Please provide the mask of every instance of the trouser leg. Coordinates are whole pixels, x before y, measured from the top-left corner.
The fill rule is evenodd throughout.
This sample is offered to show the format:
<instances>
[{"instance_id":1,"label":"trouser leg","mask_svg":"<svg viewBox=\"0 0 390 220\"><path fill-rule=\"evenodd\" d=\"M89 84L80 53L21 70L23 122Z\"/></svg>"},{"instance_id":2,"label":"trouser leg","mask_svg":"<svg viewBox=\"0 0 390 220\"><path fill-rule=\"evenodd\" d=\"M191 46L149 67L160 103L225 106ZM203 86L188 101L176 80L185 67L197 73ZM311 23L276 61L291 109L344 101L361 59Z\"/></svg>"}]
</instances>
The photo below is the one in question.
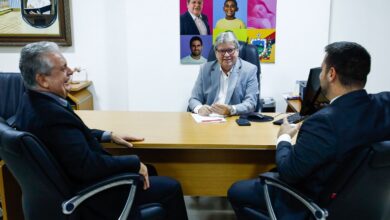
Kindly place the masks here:
<instances>
[{"instance_id":1,"label":"trouser leg","mask_svg":"<svg viewBox=\"0 0 390 220\"><path fill-rule=\"evenodd\" d=\"M136 194L135 205L140 205L150 203L161 203L167 214L167 219L172 220L186 220L188 219L182 190L179 182L171 178L158 176L158 177L153 176L149 178L150 182L150 188L146 190L142 190L142 185L139 185Z\"/></svg>"},{"instance_id":2,"label":"trouser leg","mask_svg":"<svg viewBox=\"0 0 390 220\"><path fill-rule=\"evenodd\" d=\"M244 206L249 208L254 209L266 215L267 215L267 208L264 196L263 186L258 178L250 180L239 181L233 184L228 191L228 199L232 206L236 214L238 220L246 219L244 210Z\"/></svg>"}]
</instances>

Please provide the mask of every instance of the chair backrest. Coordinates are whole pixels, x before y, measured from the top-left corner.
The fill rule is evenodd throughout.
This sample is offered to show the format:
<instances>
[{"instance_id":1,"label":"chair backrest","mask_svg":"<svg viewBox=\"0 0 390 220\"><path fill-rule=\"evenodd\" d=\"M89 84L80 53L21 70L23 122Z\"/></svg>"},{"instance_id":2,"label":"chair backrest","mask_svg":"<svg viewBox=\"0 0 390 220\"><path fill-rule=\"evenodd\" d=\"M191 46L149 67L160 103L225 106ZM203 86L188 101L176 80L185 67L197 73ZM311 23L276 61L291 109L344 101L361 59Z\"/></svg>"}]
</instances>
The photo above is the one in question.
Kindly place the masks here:
<instances>
[{"instance_id":1,"label":"chair backrest","mask_svg":"<svg viewBox=\"0 0 390 220\"><path fill-rule=\"evenodd\" d=\"M2 120L0 123L0 155L18 182L22 190L22 203L24 216L28 219L77 219L79 213L75 213L71 218L62 214L61 205L63 201L71 196L69 181L61 171L58 165L46 148L34 135L26 132L17 131L10 127ZM45 206L45 210L41 209Z\"/></svg>"},{"instance_id":2,"label":"chair backrest","mask_svg":"<svg viewBox=\"0 0 390 220\"><path fill-rule=\"evenodd\" d=\"M259 55L258 51L256 47L256 46L249 44L245 42L239 41L239 57L244 60L253 64L257 67L257 79L260 87L261 69ZM207 61L212 61L216 60L215 52L213 47L212 47L209 52L208 56ZM261 108L262 102L261 104L260 98L259 96L255 111L258 112Z\"/></svg>"},{"instance_id":3,"label":"chair backrest","mask_svg":"<svg viewBox=\"0 0 390 220\"><path fill-rule=\"evenodd\" d=\"M10 127L5 120L0 117L0 155L22 189L22 199L23 213L26 220L32 219L49 220L53 219L60 220L78 220L87 216L93 216L94 211L87 208L78 208L70 215L64 215L61 208L64 201L74 196L76 194L71 190L76 188L67 177L57 162L41 141L33 135L27 132L18 131ZM145 220L162 220L166 214L160 203L150 203L138 207L139 213L139 218Z\"/></svg>"},{"instance_id":4,"label":"chair backrest","mask_svg":"<svg viewBox=\"0 0 390 220\"><path fill-rule=\"evenodd\" d=\"M7 119L13 116L16 112L23 94L25 90L25 87L20 73L2 73L1 71L0 76L0 86L1 90L0 95L0 117Z\"/></svg>"},{"instance_id":5,"label":"chair backrest","mask_svg":"<svg viewBox=\"0 0 390 220\"><path fill-rule=\"evenodd\" d=\"M338 177L333 180L338 183L335 184L334 191L324 194L331 197L326 208L329 210L329 219L390 219L390 141L384 142L376 143L371 146L360 151L352 160L348 161L348 167L343 167L344 171L338 173Z\"/></svg>"}]
</instances>

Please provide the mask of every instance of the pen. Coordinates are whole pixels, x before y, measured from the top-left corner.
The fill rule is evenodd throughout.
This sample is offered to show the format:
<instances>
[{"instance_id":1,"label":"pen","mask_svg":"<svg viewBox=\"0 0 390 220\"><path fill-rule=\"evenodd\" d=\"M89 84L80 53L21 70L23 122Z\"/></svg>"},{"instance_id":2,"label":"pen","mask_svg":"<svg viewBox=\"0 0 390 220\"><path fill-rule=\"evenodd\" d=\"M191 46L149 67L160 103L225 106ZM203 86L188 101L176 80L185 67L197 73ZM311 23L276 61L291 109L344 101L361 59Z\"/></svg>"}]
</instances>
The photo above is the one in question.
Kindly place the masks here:
<instances>
[{"instance_id":1,"label":"pen","mask_svg":"<svg viewBox=\"0 0 390 220\"><path fill-rule=\"evenodd\" d=\"M222 121L222 119L211 119L207 120L202 120L202 122L211 122Z\"/></svg>"}]
</instances>

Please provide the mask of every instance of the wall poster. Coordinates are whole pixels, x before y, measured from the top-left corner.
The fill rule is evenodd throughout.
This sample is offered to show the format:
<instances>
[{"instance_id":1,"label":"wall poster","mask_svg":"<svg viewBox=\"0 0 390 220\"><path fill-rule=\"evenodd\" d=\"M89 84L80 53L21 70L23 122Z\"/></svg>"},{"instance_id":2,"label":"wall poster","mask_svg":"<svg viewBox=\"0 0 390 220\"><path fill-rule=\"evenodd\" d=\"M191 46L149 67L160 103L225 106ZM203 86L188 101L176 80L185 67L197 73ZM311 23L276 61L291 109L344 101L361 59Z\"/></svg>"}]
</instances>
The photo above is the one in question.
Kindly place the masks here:
<instances>
[{"instance_id":1,"label":"wall poster","mask_svg":"<svg viewBox=\"0 0 390 220\"><path fill-rule=\"evenodd\" d=\"M23 46L31 42L44 41L52 41L62 46L72 46L70 14L70 7L69 0L0 0L0 46Z\"/></svg>"},{"instance_id":2,"label":"wall poster","mask_svg":"<svg viewBox=\"0 0 390 220\"><path fill-rule=\"evenodd\" d=\"M256 46L259 53L259 58L261 63L275 63L276 23L276 6L277 0L215 0L211 1L207 0L180 0L180 42L181 46L180 59L182 64L200 64L206 62L210 50L216 37L220 33L229 30L234 32L239 41L243 41Z\"/></svg>"}]
</instances>

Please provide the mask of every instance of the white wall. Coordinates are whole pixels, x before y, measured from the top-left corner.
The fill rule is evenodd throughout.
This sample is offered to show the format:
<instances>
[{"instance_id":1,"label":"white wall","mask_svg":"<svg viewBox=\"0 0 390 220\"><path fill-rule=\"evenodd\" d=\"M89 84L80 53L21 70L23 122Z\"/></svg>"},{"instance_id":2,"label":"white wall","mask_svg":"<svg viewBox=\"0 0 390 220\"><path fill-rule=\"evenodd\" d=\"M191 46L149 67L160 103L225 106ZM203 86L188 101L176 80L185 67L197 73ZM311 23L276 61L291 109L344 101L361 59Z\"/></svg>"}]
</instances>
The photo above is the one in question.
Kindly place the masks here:
<instances>
[{"instance_id":1,"label":"white wall","mask_svg":"<svg viewBox=\"0 0 390 220\"><path fill-rule=\"evenodd\" d=\"M129 110L158 111L185 111L190 93L199 70L199 66L179 65L179 8L178 1L154 1L152 7L149 1L139 1L135 11L133 3L128 2L127 9L128 33L127 40L128 44L129 94ZM262 65L261 95L276 97L278 110L285 110L285 103L281 97L281 93L291 91L294 87L295 79L306 79L310 67L319 66L322 60L323 48L328 43L330 0L319 1L301 0L298 5L296 1L278 0L278 10L276 40L276 64L266 64ZM301 13L303 6L306 13Z\"/></svg>"},{"instance_id":2,"label":"white wall","mask_svg":"<svg viewBox=\"0 0 390 220\"><path fill-rule=\"evenodd\" d=\"M390 91L389 59L388 54L390 50L390 46L389 42L390 36L390 26L388 21L390 20L390 1L386 0L374 0L370 1L360 0L332 0L330 38L330 42L341 41L354 41L362 45L370 52L372 61L371 71L369 75L366 87L367 91L373 93L383 91Z\"/></svg>"},{"instance_id":3,"label":"white wall","mask_svg":"<svg viewBox=\"0 0 390 220\"><path fill-rule=\"evenodd\" d=\"M109 1L100 1L84 0L71 2L73 46L62 48L70 66L81 66L88 70L89 77L94 83L93 90L96 109L108 110L171 111L185 111L190 93L199 69L198 66L179 65L179 1L137 1L136 6L132 1L116 0L114 5ZM389 4L386 0L377 0L368 2L361 0L333 0L331 9L329 0L314 1L308 0L291 1L285 0L278 0L276 64L262 64L261 96L273 96L277 101L277 111L285 110L285 104L280 94L294 89L294 80L307 78L309 68L320 65L323 57L323 48L329 41L353 40L363 44L371 53L373 59L372 72L367 86L370 91L389 90L390 76L386 75L386 53L389 48L389 26L383 26L384 22L390 19L386 12L390 11ZM0 47L0 71L18 71L18 63L20 47Z\"/></svg>"},{"instance_id":4,"label":"white wall","mask_svg":"<svg viewBox=\"0 0 390 220\"><path fill-rule=\"evenodd\" d=\"M81 1L72 1L72 21L73 46L69 48L64 47L63 50L70 66L80 66L87 69L89 79L93 81L93 87L90 89L94 94L95 109L112 110L127 110L128 104L128 87L127 83L128 73L126 64L128 61L126 49L126 32L124 26L126 12L124 7L126 0L116 0L117 5L106 1L102 4L96 4L97 1L87 0Z\"/></svg>"},{"instance_id":5,"label":"white wall","mask_svg":"<svg viewBox=\"0 0 390 220\"><path fill-rule=\"evenodd\" d=\"M81 67L87 69L89 79L93 81L93 85L90 89L94 94L94 103L96 109L112 110L128 110L128 89L127 80L128 76L127 63L128 62L126 47L126 19L124 19L126 15L125 0L116 0L117 5L106 1L102 4L96 4L96 1L90 0L84 0L82 1L70 1L71 13L72 21L71 26L73 38L73 45L70 47L65 47L61 48L68 62L68 66ZM19 72L18 65L19 54L21 47L0 47L0 71L6 71Z\"/></svg>"}]
</instances>

